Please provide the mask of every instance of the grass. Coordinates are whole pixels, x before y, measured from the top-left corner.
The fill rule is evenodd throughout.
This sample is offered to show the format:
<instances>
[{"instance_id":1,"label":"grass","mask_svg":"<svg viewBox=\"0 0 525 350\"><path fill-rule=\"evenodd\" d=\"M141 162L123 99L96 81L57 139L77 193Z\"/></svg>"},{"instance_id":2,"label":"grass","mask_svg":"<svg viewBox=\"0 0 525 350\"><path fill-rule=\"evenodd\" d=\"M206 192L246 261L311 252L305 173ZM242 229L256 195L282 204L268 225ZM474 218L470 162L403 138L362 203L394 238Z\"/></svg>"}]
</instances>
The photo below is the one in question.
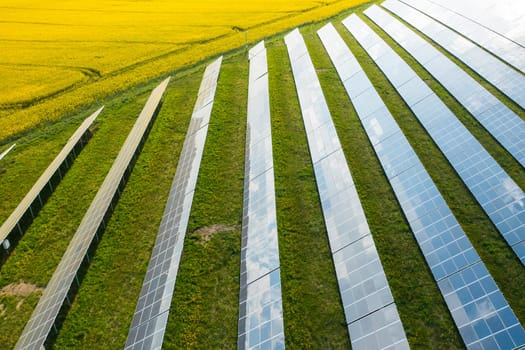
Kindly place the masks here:
<instances>
[{"instance_id":1,"label":"grass","mask_svg":"<svg viewBox=\"0 0 525 350\"><path fill-rule=\"evenodd\" d=\"M276 197L283 301L285 339L287 347L301 349L336 348L349 348L348 332L346 328L326 231L324 224L305 133L286 47L281 39L268 45L268 58L274 163Z\"/></svg>"},{"instance_id":2,"label":"grass","mask_svg":"<svg viewBox=\"0 0 525 350\"><path fill-rule=\"evenodd\" d=\"M209 242L202 242L199 235L189 234L186 240L174 297L166 334L166 348L228 348L237 343L237 334L241 233L240 228L235 230L215 233ZM221 224L232 227L240 227L242 218L242 206L248 70L247 56L241 52L228 60L223 62L211 118L188 229L189 232L216 224Z\"/></svg>"},{"instance_id":3,"label":"grass","mask_svg":"<svg viewBox=\"0 0 525 350\"><path fill-rule=\"evenodd\" d=\"M165 340L165 348L232 348L236 345L240 259L240 227L242 216L248 63L244 50L230 52L224 59L211 119ZM163 105L125 188L54 344L54 348L116 349L123 347L160 222L204 69L201 65L179 70L166 91ZM282 34L267 40L269 67L274 163L286 346L293 349L350 348L348 336L292 74ZM364 131L322 45L316 35L321 23L301 28L316 68L404 326L412 348L462 349L463 344ZM94 135L0 271L0 288L21 281L43 287L49 279L151 90L159 81L153 81L100 100L107 105L96 124ZM388 81L340 22L350 12L345 12L332 20L354 53L439 188L520 320L525 322L525 306L521 281L525 280L525 271L451 167ZM81 109L78 115L42 125L38 128L14 138L18 145L0 166L7 169L0 176L0 220L4 220L65 143L81 121L93 111ZM521 187L525 188L525 172L457 103L452 97L403 51L373 26L416 70L444 100ZM39 298L40 291L26 297L0 294L0 343L7 349L14 345ZM231 226L232 230L214 234L208 243L193 231L216 224Z\"/></svg>"}]
</instances>

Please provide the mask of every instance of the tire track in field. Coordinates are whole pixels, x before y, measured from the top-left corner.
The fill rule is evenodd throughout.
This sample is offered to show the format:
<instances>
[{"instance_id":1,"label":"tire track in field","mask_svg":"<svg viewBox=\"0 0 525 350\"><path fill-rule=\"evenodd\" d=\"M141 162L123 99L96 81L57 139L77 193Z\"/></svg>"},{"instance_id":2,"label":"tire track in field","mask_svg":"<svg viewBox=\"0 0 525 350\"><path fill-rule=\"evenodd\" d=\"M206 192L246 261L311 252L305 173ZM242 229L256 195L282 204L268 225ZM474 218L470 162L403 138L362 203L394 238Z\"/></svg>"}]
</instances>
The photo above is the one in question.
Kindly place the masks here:
<instances>
[{"instance_id":1,"label":"tire track in field","mask_svg":"<svg viewBox=\"0 0 525 350\"><path fill-rule=\"evenodd\" d=\"M0 66L23 67L48 68L57 68L65 70L70 70L77 71L83 74L86 80L81 80L57 90L51 92L31 99L23 100L11 103L0 103L0 110L13 110L26 108L32 105L36 104L45 100L73 90L82 83L86 83L93 82L99 79L102 75L98 70L88 67L71 66L61 65L31 64L12 64L0 63Z\"/></svg>"},{"instance_id":2,"label":"tire track in field","mask_svg":"<svg viewBox=\"0 0 525 350\"><path fill-rule=\"evenodd\" d=\"M285 15L276 17L270 20L262 22L243 28L232 25L229 32L213 37L205 39L192 41L182 44L183 46L156 56L151 57L134 63L103 75L99 73L98 78L81 81L65 88L29 101L18 102L13 104L6 104L0 105L0 110L8 109L12 110L16 108L17 110L24 109L39 104L68 92L70 92L80 87L88 85L97 81L103 81L144 66L164 59L172 56L182 54L197 45L204 45L214 41L231 37L243 31L247 33L251 30L259 28L303 14L314 11L323 7L330 6L346 1L344 0L336 0L338 1L328 2L320 1L318 6L313 6L302 10L286 12L274 12L270 11L267 13L285 13ZM160 13L165 14L171 12L118 11L124 13ZM35 8L0 7L0 8L11 9L33 9ZM91 71L97 71L96 69L87 67L75 67L85 69ZM107 12L104 10L85 10L91 12ZM59 9L37 9L42 10L54 11ZM238 13L236 12L224 11L223 13ZM126 43L122 42L110 41L110 43ZM73 10L69 9L70 12L79 10ZM159 41L154 44L161 44ZM68 11L68 9L62 9L64 11ZM50 41L54 43L60 41ZM87 41L78 41L84 43ZM181 12L173 12L178 14Z\"/></svg>"}]
</instances>

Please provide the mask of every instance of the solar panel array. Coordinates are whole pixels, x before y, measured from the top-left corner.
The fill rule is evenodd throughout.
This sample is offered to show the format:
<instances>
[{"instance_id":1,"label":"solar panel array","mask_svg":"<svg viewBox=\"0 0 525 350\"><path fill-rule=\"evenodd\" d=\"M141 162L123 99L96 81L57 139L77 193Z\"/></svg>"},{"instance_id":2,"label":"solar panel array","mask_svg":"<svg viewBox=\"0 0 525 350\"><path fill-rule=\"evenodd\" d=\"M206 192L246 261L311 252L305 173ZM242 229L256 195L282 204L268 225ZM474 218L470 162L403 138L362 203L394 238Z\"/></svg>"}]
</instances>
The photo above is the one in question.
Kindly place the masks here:
<instances>
[{"instance_id":1,"label":"solar panel array","mask_svg":"<svg viewBox=\"0 0 525 350\"><path fill-rule=\"evenodd\" d=\"M437 22L431 18L409 6L396 0L387 0L381 5L388 9L416 28L464 63L519 105L525 109L525 76L521 74L489 53L450 29Z\"/></svg>"},{"instance_id":2,"label":"solar panel array","mask_svg":"<svg viewBox=\"0 0 525 350\"><path fill-rule=\"evenodd\" d=\"M369 28L354 19L353 31L362 45L393 85L435 142L502 235L525 266L525 194L501 167L438 97L396 53Z\"/></svg>"},{"instance_id":3,"label":"solar panel array","mask_svg":"<svg viewBox=\"0 0 525 350\"><path fill-rule=\"evenodd\" d=\"M453 95L487 130L521 165L525 168L525 122L517 115L448 58L422 38L379 7L375 5L367 9L364 13L388 34L409 53Z\"/></svg>"},{"instance_id":4,"label":"solar panel array","mask_svg":"<svg viewBox=\"0 0 525 350\"><path fill-rule=\"evenodd\" d=\"M148 267L137 304L126 342L125 349L160 349L162 345L181 257L186 232L206 138L222 60L221 56L206 68L185 140L177 168Z\"/></svg>"},{"instance_id":5,"label":"solar panel array","mask_svg":"<svg viewBox=\"0 0 525 350\"><path fill-rule=\"evenodd\" d=\"M247 128L244 191L244 201L242 235L238 349L281 349L285 348L283 317L277 225L270 114L267 57L264 42L260 42L249 51L250 66L248 91Z\"/></svg>"},{"instance_id":6,"label":"solar panel array","mask_svg":"<svg viewBox=\"0 0 525 350\"><path fill-rule=\"evenodd\" d=\"M69 168L71 163L82 149L88 138L86 137L89 132L89 128L98 116L104 107L102 107L84 120L84 121L70 138L64 147L43 173L11 214L2 225L0 228L0 241L4 247L10 246L8 238L13 237L14 234L23 235L28 225L35 217L49 196L54 190L54 186L61 180ZM9 152L14 146L13 146L5 152Z\"/></svg>"},{"instance_id":7,"label":"solar panel array","mask_svg":"<svg viewBox=\"0 0 525 350\"><path fill-rule=\"evenodd\" d=\"M350 337L353 349L405 349L409 347L403 327L400 319L361 204L318 79L315 70L300 32L296 29L285 37L300 104L325 221Z\"/></svg>"},{"instance_id":8,"label":"solar panel array","mask_svg":"<svg viewBox=\"0 0 525 350\"><path fill-rule=\"evenodd\" d=\"M423 12L462 34L471 40L521 71L525 72L525 30L525 6L518 1L509 4L508 8L504 9L504 1L452 1L442 0L434 1L420 0L416 1L408 0L402 1ZM506 18L495 16L499 9L505 11ZM478 17L473 13L477 11ZM490 14L486 17L482 14ZM472 20L477 17L478 21Z\"/></svg>"},{"instance_id":9,"label":"solar panel array","mask_svg":"<svg viewBox=\"0 0 525 350\"><path fill-rule=\"evenodd\" d=\"M518 44L525 48L525 3L512 0L464 0L458 3L453 0L431 0L432 2L457 13L473 22L485 27Z\"/></svg>"},{"instance_id":10,"label":"solar panel array","mask_svg":"<svg viewBox=\"0 0 525 350\"><path fill-rule=\"evenodd\" d=\"M156 87L153 91L127 138L104 181L87 211L60 262L49 282L32 315L25 327L14 349L41 349L55 323L60 310L66 299L81 265L94 241L95 236L103 230L106 216L110 211L114 201L119 195L118 190L125 184L125 175L137 153L140 145L145 138L163 94L169 82L169 77Z\"/></svg>"},{"instance_id":11,"label":"solar panel array","mask_svg":"<svg viewBox=\"0 0 525 350\"><path fill-rule=\"evenodd\" d=\"M522 345L522 338L525 334L519 322L459 224L437 188L401 130L359 64L333 26L331 24L322 28L318 33L336 68L365 130L415 236L421 250L439 287L466 345L470 348L498 349L493 344L506 348ZM367 34L356 17L350 17L345 23L351 30L355 29L362 35ZM480 307L486 313L479 315ZM373 41L369 39L367 43L373 46ZM363 39L358 33L357 39Z\"/></svg>"}]
</instances>

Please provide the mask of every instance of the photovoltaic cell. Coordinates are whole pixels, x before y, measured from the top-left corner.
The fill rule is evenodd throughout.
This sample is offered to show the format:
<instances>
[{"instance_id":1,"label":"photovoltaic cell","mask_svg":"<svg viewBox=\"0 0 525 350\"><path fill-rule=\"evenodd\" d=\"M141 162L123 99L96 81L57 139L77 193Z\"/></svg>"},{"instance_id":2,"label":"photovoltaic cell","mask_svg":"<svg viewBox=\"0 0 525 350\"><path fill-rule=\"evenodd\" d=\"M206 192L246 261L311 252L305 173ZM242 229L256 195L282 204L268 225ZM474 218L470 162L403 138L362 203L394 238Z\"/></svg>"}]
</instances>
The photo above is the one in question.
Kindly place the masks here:
<instances>
[{"instance_id":1,"label":"photovoltaic cell","mask_svg":"<svg viewBox=\"0 0 525 350\"><path fill-rule=\"evenodd\" d=\"M15 144L12 145L3 152L0 155L0 160L1 160L17 145Z\"/></svg>"},{"instance_id":2,"label":"photovoltaic cell","mask_svg":"<svg viewBox=\"0 0 525 350\"><path fill-rule=\"evenodd\" d=\"M409 345L381 263L345 157L312 62L303 39L299 31L296 29L285 37L305 127L324 217L350 337L353 349L408 349ZM342 74L349 74L349 70L341 69Z\"/></svg>"},{"instance_id":3,"label":"photovoltaic cell","mask_svg":"<svg viewBox=\"0 0 525 350\"><path fill-rule=\"evenodd\" d=\"M126 342L125 349L161 349L176 281L195 189L209 124L222 58L222 56L206 68L186 136L158 233Z\"/></svg>"},{"instance_id":4,"label":"photovoltaic cell","mask_svg":"<svg viewBox=\"0 0 525 350\"><path fill-rule=\"evenodd\" d=\"M525 242L525 195L519 187L437 96L422 82L419 89L402 89L414 79L421 80L412 69L406 70L409 66L368 27L354 15L343 22L348 28L352 22L352 29L359 28L355 35L359 42L361 37L358 31L364 31L363 27L368 28L367 44L370 39L369 36L374 35L383 51L380 58L375 60L376 63L390 81L393 77L397 90L440 149L504 238L525 266L525 257L522 253ZM398 73L399 69L405 70L405 74L402 79ZM382 61L383 57L388 60Z\"/></svg>"},{"instance_id":5,"label":"photovoltaic cell","mask_svg":"<svg viewBox=\"0 0 525 350\"><path fill-rule=\"evenodd\" d=\"M517 115L460 68L421 37L376 5L374 5L367 9L364 13L404 48L408 52L413 56L462 104L521 165L525 168L525 122ZM419 79L412 79L398 89L403 90L424 91L421 87L424 83ZM415 104L414 97L421 99L417 94L410 94L411 99L407 104Z\"/></svg>"},{"instance_id":6,"label":"photovoltaic cell","mask_svg":"<svg viewBox=\"0 0 525 350\"><path fill-rule=\"evenodd\" d=\"M248 92L247 129L242 236L238 349L285 349L282 302L275 196L270 115L268 76L266 51L263 40L249 51L250 67Z\"/></svg>"},{"instance_id":7,"label":"photovoltaic cell","mask_svg":"<svg viewBox=\"0 0 525 350\"><path fill-rule=\"evenodd\" d=\"M525 6L518 1L509 2L501 1L452 1L444 0L430 1L424 0L418 1L402 0L407 4L423 12L458 32L513 66L525 73L525 33ZM507 18L498 18L498 14L502 13L502 9ZM477 21L470 18L478 17Z\"/></svg>"},{"instance_id":8,"label":"photovoltaic cell","mask_svg":"<svg viewBox=\"0 0 525 350\"><path fill-rule=\"evenodd\" d=\"M144 140L153 119L154 114L158 110L160 101L169 81L169 77L157 86L152 92L100 188L82 220L66 251L45 290L14 349L41 349L55 323L59 312L67 297L81 265L94 241L97 233L101 233L105 225L104 220L114 201L118 196L118 191L124 183L124 177L138 151L140 145Z\"/></svg>"},{"instance_id":9,"label":"photovoltaic cell","mask_svg":"<svg viewBox=\"0 0 525 350\"><path fill-rule=\"evenodd\" d=\"M439 287L467 347L473 349L490 349L509 348L508 344L515 346L523 344L525 332L481 260L422 164L394 119L378 95L379 101L375 107L376 112L368 115L358 114L362 124L371 142L426 260ZM344 41L330 23L322 28L318 33L336 68L343 64L351 66L352 71L362 72L359 64L348 48L343 56L335 56L333 45L344 45ZM352 33L355 27L357 41L368 28L354 15L345 20L345 24ZM484 328L477 333L470 330L478 329L480 324L489 320L502 320L505 317L506 325L494 329ZM408 162L392 161L388 151L394 147L393 153L402 152L406 158L413 159ZM378 94L367 77L361 80L361 89ZM347 89L348 94L357 110L358 95ZM476 284L476 291L466 299L468 286ZM485 314L473 312L477 307L484 307ZM457 296L462 295L462 299L457 303ZM382 320L371 320L368 322L382 322ZM488 344L499 344L489 348ZM464 278L469 278L467 283Z\"/></svg>"},{"instance_id":10,"label":"photovoltaic cell","mask_svg":"<svg viewBox=\"0 0 525 350\"><path fill-rule=\"evenodd\" d=\"M33 219L38 209L42 207L47 197L42 195L43 191L53 192L55 185L51 179L61 179L64 175L72 161L82 149L84 143L89 139L85 136L89 133L89 128L100 114L104 107L101 107L86 119L73 134L60 152L38 179L30 190L3 224L0 228L0 244L14 234L24 235L25 230L21 222L28 215ZM13 145L0 156L1 160L7 153L13 149L15 145Z\"/></svg>"},{"instance_id":11,"label":"photovoltaic cell","mask_svg":"<svg viewBox=\"0 0 525 350\"><path fill-rule=\"evenodd\" d=\"M396 0L387 0L381 5L391 11L413 26L460 60L519 105L525 109L525 76L478 46L440 23L415 9L403 3ZM410 4L416 6L416 2L410 0Z\"/></svg>"}]
</instances>

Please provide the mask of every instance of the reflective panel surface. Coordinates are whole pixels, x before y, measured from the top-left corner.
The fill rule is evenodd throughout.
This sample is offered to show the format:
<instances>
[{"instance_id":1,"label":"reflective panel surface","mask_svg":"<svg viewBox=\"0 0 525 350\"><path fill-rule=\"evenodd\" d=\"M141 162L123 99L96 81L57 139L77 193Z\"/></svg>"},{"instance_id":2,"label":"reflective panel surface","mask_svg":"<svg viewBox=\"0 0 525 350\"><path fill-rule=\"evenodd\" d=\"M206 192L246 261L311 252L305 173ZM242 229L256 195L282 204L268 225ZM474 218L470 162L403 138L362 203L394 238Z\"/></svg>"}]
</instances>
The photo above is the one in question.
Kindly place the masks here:
<instances>
[{"instance_id":1,"label":"reflective panel surface","mask_svg":"<svg viewBox=\"0 0 525 350\"><path fill-rule=\"evenodd\" d=\"M91 126L103 109L105 107L101 107L87 118L83 122L71 137L61 151L46 169L10 215L0 227L0 245L6 239L14 233L23 234L23 231L19 224L27 212L33 210L32 206L35 201L42 201L40 194L45 189L55 190L50 184L50 180L58 174L63 177L63 165L71 161L71 158L75 158L78 151L78 146L86 142L85 136ZM15 143L6 150L0 154L0 160L8 154L15 146Z\"/></svg>"},{"instance_id":2,"label":"reflective panel surface","mask_svg":"<svg viewBox=\"0 0 525 350\"><path fill-rule=\"evenodd\" d=\"M455 30L506 62L525 73L525 26L525 4L519 1L505 0L464 0L460 1L448 0L402 0L407 4L414 7Z\"/></svg>"},{"instance_id":3,"label":"reflective panel surface","mask_svg":"<svg viewBox=\"0 0 525 350\"><path fill-rule=\"evenodd\" d=\"M422 93L424 83L394 51L386 46L382 46L386 52L382 57L393 56L389 62L383 62L380 58L374 61L389 79L394 79L397 90L448 160L502 235L525 266L525 257L519 247L525 240L525 194L439 98L430 90ZM365 24L356 17L352 16L342 22L348 26L357 27L356 34L363 36ZM376 41L385 43L369 29L370 33L366 34L366 43L370 43L372 34L376 36ZM404 66L405 74L401 80L398 66ZM418 89L413 89L411 85L416 80L420 81ZM520 144L524 140L514 141ZM369 104L366 108L373 109ZM410 159L404 159L405 163ZM358 113L360 109L356 106ZM355 37L360 41L360 37Z\"/></svg>"},{"instance_id":4,"label":"reflective panel surface","mask_svg":"<svg viewBox=\"0 0 525 350\"><path fill-rule=\"evenodd\" d=\"M525 167L525 123L522 119L495 97L475 80L421 37L379 7L374 5L363 12L412 55L476 118L487 130L521 165ZM407 97L407 103L411 106L432 92L421 79L412 79L399 88L400 93ZM423 55L424 60L420 61L417 54L425 50L428 54Z\"/></svg>"},{"instance_id":5,"label":"reflective panel surface","mask_svg":"<svg viewBox=\"0 0 525 350\"><path fill-rule=\"evenodd\" d=\"M284 349L284 333L277 226L270 114L268 75L266 51L263 41L249 51L250 67L248 93L247 129L242 237L241 258L240 301L238 340L238 349Z\"/></svg>"},{"instance_id":6,"label":"reflective panel surface","mask_svg":"<svg viewBox=\"0 0 525 350\"><path fill-rule=\"evenodd\" d=\"M296 29L285 37L300 104L324 218L334 262L342 302L353 348L382 349L400 348L407 349L408 343L381 263L345 157L313 65L300 32ZM336 41L332 42L336 58L345 61L345 45ZM354 93L363 99L366 105L376 98L357 88ZM353 68L347 69L339 67L337 71L350 79ZM319 36L330 35L321 29ZM375 343L369 339L382 339ZM382 319L386 322L375 322ZM359 76L355 81L359 83Z\"/></svg>"},{"instance_id":7,"label":"reflective panel surface","mask_svg":"<svg viewBox=\"0 0 525 350\"><path fill-rule=\"evenodd\" d=\"M373 142L373 146L384 169L423 254L440 289L465 344L470 349L510 349L525 345L525 331L502 294L425 169L406 140L404 134L400 130L382 142ZM391 162L380 147L384 141L394 143L396 138L399 144L409 148L408 153L413 153L414 163ZM371 35L378 41L383 41L356 15L352 15L342 22L359 42L367 29L366 43L369 44ZM423 120L425 110L412 110L431 134L434 127L439 129L441 122L450 125L454 116L450 114L443 114L447 119L427 126ZM367 119L374 118L359 115L368 134L372 131L372 139L377 140L376 128L369 128ZM425 103L434 104L440 101L433 93L414 105ZM440 118L439 111L447 109L431 108L425 109L435 117ZM386 67L379 65L387 77L395 66ZM413 73L405 79L409 81L418 77ZM452 134L460 126L455 126L450 129ZM387 118L383 111L380 118ZM469 150L463 150L463 154L469 154ZM410 90L400 94L404 97ZM390 171L391 166L397 171ZM373 85L368 81L371 90ZM492 327L488 326L489 319Z\"/></svg>"},{"instance_id":8,"label":"reflective panel surface","mask_svg":"<svg viewBox=\"0 0 525 350\"><path fill-rule=\"evenodd\" d=\"M381 4L383 6L413 26L460 60L523 108L525 108L525 76L467 39L445 26L412 7L420 8L423 3L429 3L425 0L403 0L403 2L396 0L387 0ZM521 65L525 61L522 54L520 59ZM463 33L460 29L458 33Z\"/></svg>"},{"instance_id":9,"label":"reflective panel surface","mask_svg":"<svg viewBox=\"0 0 525 350\"><path fill-rule=\"evenodd\" d=\"M185 236L205 142L222 59L221 57L206 68L179 160L159 229L146 274L126 342L125 349L160 349L162 345L184 243Z\"/></svg>"},{"instance_id":10,"label":"reflective panel surface","mask_svg":"<svg viewBox=\"0 0 525 350\"><path fill-rule=\"evenodd\" d=\"M160 101L169 81L168 77L158 86L152 92L142 111L134 125L100 188L87 211L61 260L42 295L30 319L26 325L15 347L17 349L41 349L55 323L61 307L66 299L80 267L97 233L104 224L104 218L110 207L133 157L136 156L140 144L144 139L147 130L159 105Z\"/></svg>"}]
</instances>

